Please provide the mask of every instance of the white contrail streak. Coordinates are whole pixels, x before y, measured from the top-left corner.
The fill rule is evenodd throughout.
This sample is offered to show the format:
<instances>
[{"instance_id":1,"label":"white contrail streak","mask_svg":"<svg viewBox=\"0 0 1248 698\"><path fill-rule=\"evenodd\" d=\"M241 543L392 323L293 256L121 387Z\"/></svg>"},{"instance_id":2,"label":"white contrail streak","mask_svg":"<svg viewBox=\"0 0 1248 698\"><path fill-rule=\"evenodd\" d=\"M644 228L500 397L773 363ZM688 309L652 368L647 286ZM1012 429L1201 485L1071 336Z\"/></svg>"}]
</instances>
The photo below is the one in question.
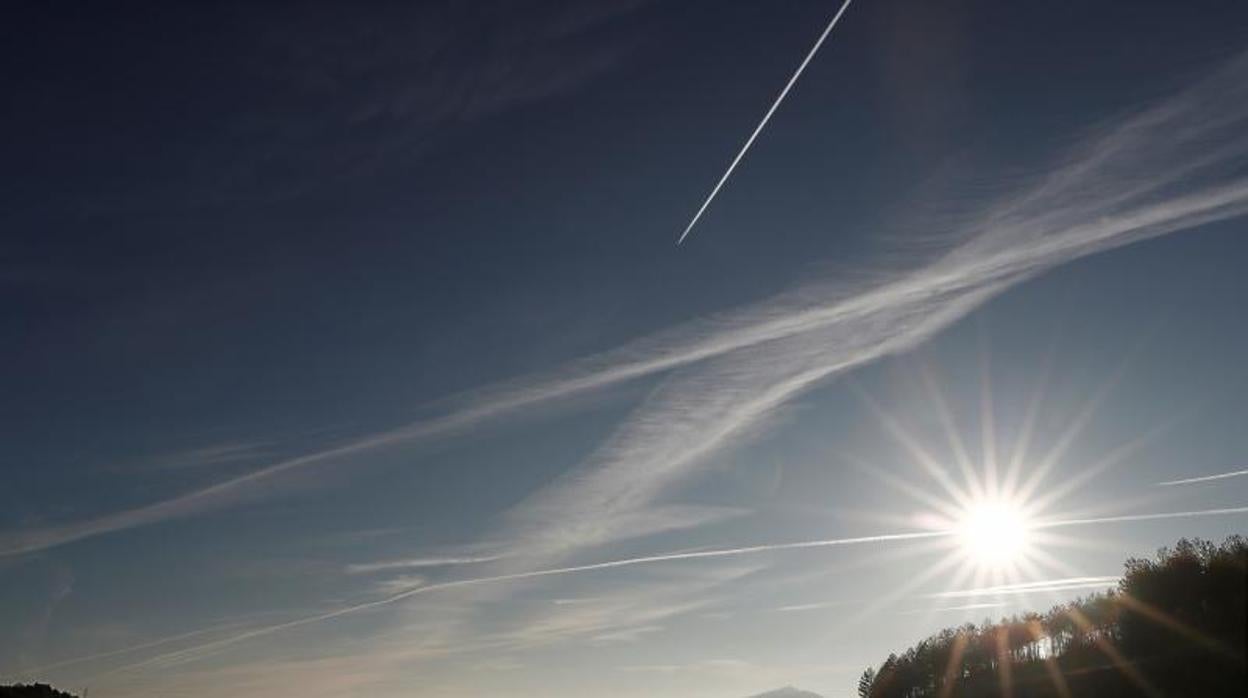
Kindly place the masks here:
<instances>
[{"instance_id":1,"label":"white contrail streak","mask_svg":"<svg viewBox=\"0 0 1248 698\"><path fill-rule=\"evenodd\" d=\"M372 601L353 605L290 621L259 628L218 640L160 655L112 670L108 674L162 662L183 659L248 640L290 629L386 606L408 598L437 591L506 582L670 562L734 557L773 552L928 539L953 538L960 534L955 528L927 531L916 531L856 537L792 542L685 552L678 552L612 560L602 562L448 581L411 589ZM1227 515L1248 513L1248 506L1232 508L1051 521L1035 526L1043 528L1166 519ZM1040 587L1028 591L1043 591Z\"/></svg>"},{"instance_id":2,"label":"white contrail streak","mask_svg":"<svg viewBox=\"0 0 1248 698\"><path fill-rule=\"evenodd\" d=\"M352 564L347 566L346 571L350 574L362 574L399 569L404 569L457 566L479 564L498 561L503 556L493 555L491 556L444 557L403 559L371 563Z\"/></svg>"},{"instance_id":3,"label":"white contrail streak","mask_svg":"<svg viewBox=\"0 0 1248 698\"><path fill-rule=\"evenodd\" d=\"M1248 469L1217 474L1213 475L1181 479L1156 483L1156 486L1170 486L1199 483L1213 481L1241 476L1248 475Z\"/></svg>"},{"instance_id":4,"label":"white contrail streak","mask_svg":"<svg viewBox=\"0 0 1248 698\"><path fill-rule=\"evenodd\" d=\"M1072 519L1042 522L1032 525L1032 528L1038 529L1111 523L1172 519L1181 518L1193 518L1248 513L1248 506L1242 507L1164 513L1128 515L1078 519Z\"/></svg>"},{"instance_id":5,"label":"white contrail streak","mask_svg":"<svg viewBox=\"0 0 1248 698\"><path fill-rule=\"evenodd\" d=\"M853 0L845 0L837 12L772 104L760 122L733 160L677 241L677 246L682 243L726 182L742 159L814 57L850 5Z\"/></svg>"},{"instance_id":6,"label":"white contrail streak","mask_svg":"<svg viewBox=\"0 0 1248 698\"><path fill-rule=\"evenodd\" d=\"M927 598L971 598L1000 595L1021 595L1093 588L1103 588L1116 584L1122 577L1114 575L1103 575L1105 576L1076 577L966 589L954 590L929 594Z\"/></svg>"}]
</instances>

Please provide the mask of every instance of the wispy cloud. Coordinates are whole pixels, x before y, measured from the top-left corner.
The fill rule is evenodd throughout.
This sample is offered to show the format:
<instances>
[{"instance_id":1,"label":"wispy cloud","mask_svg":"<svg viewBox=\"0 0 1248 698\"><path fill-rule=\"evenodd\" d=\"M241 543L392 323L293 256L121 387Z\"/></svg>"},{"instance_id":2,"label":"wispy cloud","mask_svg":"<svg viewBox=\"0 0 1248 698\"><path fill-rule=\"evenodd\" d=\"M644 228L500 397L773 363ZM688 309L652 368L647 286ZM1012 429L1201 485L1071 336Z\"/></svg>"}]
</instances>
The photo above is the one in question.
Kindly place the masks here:
<instances>
[{"instance_id":1,"label":"wispy cloud","mask_svg":"<svg viewBox=\"0 0 1248 698\"><path fill-rule=\"evenodd\" d=\"M1159 486L1170 486L1201 483L1248 475L1248 469L1228 472L1205 476L1173 480L1156 483Z\"/></svg>"},{"instance_id":2,"label":"wispy cloud","mask_svg":"<svg viewBox=\"0 0 1248 698\"><path fill-rule=\"evenodd\" d=\"M432 557L399 559L368 563L352 564L347 566L346 571L351 574L363 574L401 569L415 569L478 564L500 560L502 556L496 555L490 556Z\"/></svg>"},{"instance_id":3,"label":"wispy cloud","mask_svg":"<svg viewBox=\"0 0 1248 698\"><path fill-rule=\"evenodd\" d=\"M614 643L630 643L635 642L647 635L663 631L665 626L659 625L643 625L634 627L611 631L593 636L590 641L597 644Z\"/></svg>"},{"instance_id":4,"label":"wispy cloud","mask_svg":"<svg viewBox=\"0 0 1248 698\"><path fill-rule=\"evenodd\" d=\"M789 605L779 607L775 610L782 612L796 612L826 609L840 607L851 604L861 602L849 600L838 600L834 601L829 601Z\"/></svg>"},{"instance_id":5,"label":"wispy cloud","mask_svg":"<svg viewBox=\"0 0 1248 698\"><path fill-rule=\"evenodd\" d=\"M267 450L275 444L268 442L248 442L234 441L167 453L151 458L145 467L154 470L168 470L189 469L221 465L260 461L272 457Z\"/></svg>"},{"instance_id":6,"label":"wispy cloud","mask_svg":"<svg viewBox=\"0 0 1248 698\"><path fill-rule=\"evenodd\" d=\"M753 669L754 665L744 660L729 658L715 658L680 664L660 664L632 665L620 667L621 671L655 673L673 673L687 671L694 671L703 672L709 670L718 671L738 672Z\"/></svg>"},{"instance_id":7,"label":"wispy cloud","mask_svg":"<svg viewBox=\"0 0 1248 698\"><path fill-rule=\"evenodd\" d=\"M0 537L0 556L31 552L94 536L213 510L251 495L257 484L291 472L389 446L457 434L536 404L588 392L647 375L689 366L648 398L584 466L513 512L525 549L562 553L615 536L668 485L687 476L713 452L748 435L779 406L826 379L921 342L1012 285L1076 258L1248 213L1248 180L1227 177L1248 149L1248 59L1241 57L1189 90L1094 137L1034 185L933 225L931 239L945 241L946 254L919 267L882 273L865 282L846 285L814 283L765 302L633 342L548 375L516 380L458 398L442 416L369 436L333 448L282 461L237 478L150 505L89 520L17 532Z\"/></svg>"},{"instance_id":8,"label":"wispy cloud","mask_svg":"<svg viewBox=\"0 0 1248 698\"><path fill-rule=\"evenodd\" d=\"M92 210L232 202L300 197L415 162L467 124L576 89L621 66L635 55L644 30L619 21L654 0L608 0L598 3L546 3L480 0L469 6L453 2L371 3L349 9L332 3L314 3L303 8L245 4L248 22L203 25L190 34L175 34L170 38L208 53L211 46L230 45L233 49L213 60L214 71L240 90L264 89L245 105L216 111L202 129L168 145L172 157L197 164L183 176L164 177L137 164L133 172L118 173L116 188L107 198L93 191L82 194ZM150 111L169 105L162 99L144 99L131 106L136 117L164 118ZM291 111L292 102L308 108Z\"/></svg>"},{"instance_id":9,"label":"wispy cloud","mask_svg":"<svg viewBox=\"0 0 1248 698\"><path fill-rule=\"evenodd\" d=\"M661 632L667 623L679 616L711 608L719 602L718 588L743 578L761 569L758 565L721 565L713 567L685 568L685 574L649 577L643 580L631 579L626 583L610 584L591 602L569 605L540 605L513 627L485 638L475 638L469 645L488 644L491 649L521 650L575 639L601 644L634 642L646 636Z\"/></svg>"},{"instance_id":10,"label":"wispy cloud","mask_svg":"<svg viewBox=\"0 0 1248 698\"><path fill-rule=\"evenodd\" d=\"M428 581L425 577L418 575L400 575L375 582L374 588L376 594L388 596L403 593L420 588L426 585Z\"/></svg>"},{"instance_id":11,"label":"wispy cloud","mask_svg":"<svg viewBox=\"0 0 1248 698\"><path fill-rule=\"evenodd\" d=\"M996 608L1001 608L1009 605L1004 603L975 603L955 606L951 606L920 609L914 609L898 611L898 615L916 615L941 612L952 612Z\"/></svg>"}]
</instances>

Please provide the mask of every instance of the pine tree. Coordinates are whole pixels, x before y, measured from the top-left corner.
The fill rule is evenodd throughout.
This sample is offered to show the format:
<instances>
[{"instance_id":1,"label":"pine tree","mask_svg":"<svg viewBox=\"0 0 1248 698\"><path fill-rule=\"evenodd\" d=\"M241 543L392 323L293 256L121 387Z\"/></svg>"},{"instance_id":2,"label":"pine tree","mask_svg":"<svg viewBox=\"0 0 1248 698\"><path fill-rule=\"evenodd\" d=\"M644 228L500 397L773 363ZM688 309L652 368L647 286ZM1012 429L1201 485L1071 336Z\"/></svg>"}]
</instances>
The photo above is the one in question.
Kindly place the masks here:
<instances>
[{"instance_id":1,"label":"pine tree","mask_svg":"<svg viewBox=\"0 0 1248 698\"><path fill-rule=\"evenodd\" d=\"M874 668L868 667L863 673L859 680L857 690L859 698L870 698L873 685L875 681L876 674Z\"/></svg>"}]
</instances>

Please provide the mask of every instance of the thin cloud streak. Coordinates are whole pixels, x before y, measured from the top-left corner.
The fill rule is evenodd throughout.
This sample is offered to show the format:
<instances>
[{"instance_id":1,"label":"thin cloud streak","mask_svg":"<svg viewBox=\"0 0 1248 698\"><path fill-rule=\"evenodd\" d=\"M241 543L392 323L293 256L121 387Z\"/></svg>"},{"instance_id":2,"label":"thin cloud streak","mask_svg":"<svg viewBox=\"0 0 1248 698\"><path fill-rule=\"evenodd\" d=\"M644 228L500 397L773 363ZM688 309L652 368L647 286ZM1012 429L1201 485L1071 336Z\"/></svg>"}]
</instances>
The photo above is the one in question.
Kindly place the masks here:
<instances>
[{"instance_id":1,"label":"thin cloud streak","mask_svg":"<svg viewBox=\"0 0 1248 698\"><path fill-rule=\"evenodd\" d=\"M1248 469L1205 476L1189 478L1167 481L1156 483L1156 486L1170 486L1191 484L1214 481L1248 475Z\"/></svg>"},{"instance_id":2,"label":"thin cloud streak","mask_svg":"<svg viewBox=\"0 0 1248 698\"><path fill-rule=\"evenodd\" d=\"M899 611L898 615L916 615L941 612L952 612L1006 607L1008 604L1003 603L978 603L955 606L920 609L915 609L904 611Z\"/></svg>"},{"instance_id":3,"label":"thin cloud streak","mask_svg":"<svg viewBox=\"0 0 1248 698\"><path fill-rule=\"evenodd\" d=\"M940 592L929 594L928 598L971 598L984 596L1029 594L1093 588L1102 588L1116 584L1122 578L1117 575L1108 575L1104 576L1077 577L1018 583Z\"/></svg>"},{"instance_id":4,"label":"thin cloud streak","mask_svg":"<svg viewBox=\"0 0 1248 698\"><path fill-rule=\"evenodd\" d=\"M774 610L781 612L797 612L826 609L838 607L853 603L862 603L858 601L850 601L837 601L819 602L781 606Z\"/></svg>"},{"instance_id":5,"label":"thin cloud streak","mask_svg":"<svg viewBox=\"0 0 1248 698\"><path fill-rule=\"evenodd\" d=\"M680 236L676 245L681 245L729 178L741 160L768 123L808 65L813 59L850 5L853 0L845 0L839 9L772 104L760 122L732 161L727 169Z\"/></svg>"},{"instance_id":6,"label":"thin cloud streak","mask_svg":"<svg viewBox=\"0 0 1248 698\"><path fill-rule=\"evenodd\" d=\"M962 241L934 262L849 287L812 283L771 300L654 335L569 365L562 371L501 384L461 397L440 417L373 434L340 446L276 463L249 474L154 504L82 521L0 536L0 556L34 552L99 535L220 508L251 495L259 481L389 446L451 436L531 406L703 362L708 370L681 376L651 397L589 463L594 488L628 487L627 510L649 501L663 484L683 475L694 463L747 432L793 396L834 375L919 343L1010 286L1080 257L1248 213L1248 180L1222 178L1248 149L1248 59L1242 57L1189 90L1094 139L1035 186L933 230L933 238ZM601 529L588 519L575 522L578 528ZM557 488L580 495L564 481ZM1181 183L1188 188L1181 195L1173 190ZM1141 180L1139 171L1157 174ZM265 494L278 489L266 482Z\"/></svg>"},{"instance_id":7,"label":"thin cloud streak","mask_svg":"<svg viewBox=\"0 0 1248 698\"><path fill-rule=\"evenodd\" d=\"M352 564L347 566L346 571L350 574L363 574L400 569L413 569L469 565L493 562L502 558L499 554L490 556L462 557L434 557L393 560L371 563Z\"/></svg>"},{"instance_id":8,"label":"thin cloud streak","mask_svg":"<svg viewBox=\"0 0 1248 698\"><path fill-rule=\"evenodd\" d=\"M1248 506L1239 507L1164 513L1128 515L1037 522L1030 527L1038 529L1101 524L1187 518L1195 518L1241 514L1248 513Z\"/></svg>"}]
</instances>

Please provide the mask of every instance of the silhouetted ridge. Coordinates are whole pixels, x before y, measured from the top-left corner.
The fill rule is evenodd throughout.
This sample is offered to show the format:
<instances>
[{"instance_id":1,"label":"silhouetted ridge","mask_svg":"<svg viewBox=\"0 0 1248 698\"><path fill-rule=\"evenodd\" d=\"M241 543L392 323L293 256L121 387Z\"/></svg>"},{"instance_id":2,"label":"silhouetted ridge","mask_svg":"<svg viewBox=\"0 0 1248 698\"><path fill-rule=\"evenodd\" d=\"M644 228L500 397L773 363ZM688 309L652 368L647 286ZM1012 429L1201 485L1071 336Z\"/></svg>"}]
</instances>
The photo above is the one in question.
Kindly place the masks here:
<instances>
[{"instance_id":1,"label":"silhouetted ridge","mask_svg":"<svg viewBox=\"0 0 1248 698\"><path fill-rule=\"evenodd\" d=\"M77 698L74 695L57 690L46 684L18 684L6 686L0 686L0 698Z\"/></svg>"},{"instance_id":2,"label":"silhouetted ridge","mask_svg":"<svg viewBox=\"0 0 1248 698\"><path fill-rule=\"evenodd\" d=\"M1248 672L1245 658L1248 651L1248 542L1241 536L1231 536L1221 546L1205 541L1180 540L1173 549L1161 549L1156 560L1129 559L1117 589L1056 607L1045 614L1032 613L978 626L971 624L945 630L916 644L901 655L892 654L877 668L868 668L859 680L858 693L862 698L919 698L929 696L1011 696L1015 698L1142 696L1248 696Z\"/></svg>"}]
</instances>

